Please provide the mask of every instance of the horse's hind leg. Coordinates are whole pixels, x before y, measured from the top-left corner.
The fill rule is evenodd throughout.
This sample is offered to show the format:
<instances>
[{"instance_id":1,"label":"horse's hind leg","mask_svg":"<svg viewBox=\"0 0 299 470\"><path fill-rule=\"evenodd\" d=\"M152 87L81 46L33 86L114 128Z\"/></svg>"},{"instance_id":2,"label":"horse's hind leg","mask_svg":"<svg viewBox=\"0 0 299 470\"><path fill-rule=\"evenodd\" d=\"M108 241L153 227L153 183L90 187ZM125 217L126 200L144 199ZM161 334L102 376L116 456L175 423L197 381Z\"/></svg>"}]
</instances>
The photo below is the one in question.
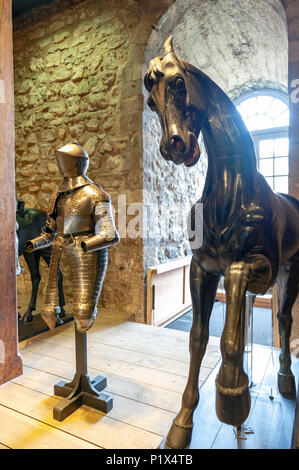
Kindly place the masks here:
<instances>
[{"instance_id":1,"label":"horse's hind leg","mask_svg":"<svg viewBox=\"0 0 299 470\"><path fill-rule=\"evenodd\" d=\"M279 307L277 315L281 342L280 367L278 374L278 387L281 394L286 395L294 395L296 391L294 376L291 370L290 337L293 319L292 318L292 308L296 300L299 288L299 252L291 260L281 266L277 278L279 303Z\"/></svg>"},{"instance_id":2,"label":"horse's hind leg","mask_svg":"<svg viewBox=\"0 0 299 470\"><path fill-rule=\"evenodd\" d=\"M190 286L193 308L193 322L190 334L189 348L190 352L190 362L188 380L183 395L181 408L171 427L166 440L166 447L170 448L181 449L186 448L189 444L191 439L193 423L193 413L197 405L199 398L198 386L199 370L207 346L209 335L209 321L215 298L219 277L209 275L204 272L193 257L191 265L190 276Z\"/></svg>"}]
</instances>

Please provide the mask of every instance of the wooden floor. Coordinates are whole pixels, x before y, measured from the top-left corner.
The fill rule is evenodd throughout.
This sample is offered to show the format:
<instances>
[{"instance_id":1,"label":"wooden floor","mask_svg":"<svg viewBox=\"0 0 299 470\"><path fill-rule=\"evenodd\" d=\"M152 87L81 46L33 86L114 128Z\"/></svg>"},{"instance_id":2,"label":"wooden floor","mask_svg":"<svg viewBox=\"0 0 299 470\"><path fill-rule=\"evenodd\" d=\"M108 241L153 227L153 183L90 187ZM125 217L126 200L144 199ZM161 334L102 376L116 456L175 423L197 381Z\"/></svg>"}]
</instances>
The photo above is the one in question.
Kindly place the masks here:
<instances>
[{"instance_id":1,"label":"wooden floor","mask_svg":"<svg viewBox=\"0 0 299 470\"><path fill-rule=\"evenodd\" d=\"M62 422L55 421L52 416L53 407L62 399L53 395L53 386L62 379L72 379L75 371L74 332L73 322L63 325L53 332L47 332L19 344L24 367L23 375L0 387L0 448L29 449L88 449L95 448L118 449L156 449L167 432L180 406L182 392L185 387L189 361L188 342L189 333L185 332L139 324L128 321L127 317L116 312L106 310L97 320L87 336L88 346L88 372L91 378L99 374L106 375L108 384L104 392L113 397L113 409L106 415L86 406L82 407ZM220 358L219 339L211 337L201 370L200 384L206 379Z\"/></svg>"}]
</instances>

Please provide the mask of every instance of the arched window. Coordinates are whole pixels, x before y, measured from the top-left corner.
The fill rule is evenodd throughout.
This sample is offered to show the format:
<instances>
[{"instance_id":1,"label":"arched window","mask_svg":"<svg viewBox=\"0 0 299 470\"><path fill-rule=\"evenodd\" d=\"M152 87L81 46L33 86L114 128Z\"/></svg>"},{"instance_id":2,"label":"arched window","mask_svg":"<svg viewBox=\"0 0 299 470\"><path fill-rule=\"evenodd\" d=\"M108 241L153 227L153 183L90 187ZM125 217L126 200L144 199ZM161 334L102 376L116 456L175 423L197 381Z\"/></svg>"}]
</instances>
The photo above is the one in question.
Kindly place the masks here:
<instances>
[{"instance_id":1,"label":"arched window","mask_svg":"<svg viewBox=\"0 0 299 470\"><path fill-rule=\"evenodd\" d=\"M264 91L260 92L249 93L235 100L235 104L252 136L255 146L258 162L259 170L265 177L272 189L277 192L288 193L288 186L289 164L288 158L289 150L289 142L288 133L289 119L288 98L281 93L272 91Z\"/></svg>"}]
</instances>

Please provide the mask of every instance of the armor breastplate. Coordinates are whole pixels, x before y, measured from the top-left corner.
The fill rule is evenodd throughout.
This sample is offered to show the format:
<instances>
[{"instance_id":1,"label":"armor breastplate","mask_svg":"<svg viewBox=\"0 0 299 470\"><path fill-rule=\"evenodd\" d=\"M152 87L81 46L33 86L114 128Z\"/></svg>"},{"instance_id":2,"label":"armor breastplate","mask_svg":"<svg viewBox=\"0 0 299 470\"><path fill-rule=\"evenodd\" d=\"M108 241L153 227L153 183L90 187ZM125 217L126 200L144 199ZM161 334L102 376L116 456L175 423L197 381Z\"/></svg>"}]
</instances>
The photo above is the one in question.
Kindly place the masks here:
<instances>
[{"instance_id":1,"label":"armor breastplate","mask_svg":"<svg viewBox=\"0 0 299 470\"><path fill-rule=\"evenodd\" d=\"M94 229L94 222L92 218L93 204L91 199L85 194L84 187L79 189L62 194L59 198L57 205L57 214L56 218L57 230L59 233L66 234L89 231Z\"/></svg>"}]
</instances>

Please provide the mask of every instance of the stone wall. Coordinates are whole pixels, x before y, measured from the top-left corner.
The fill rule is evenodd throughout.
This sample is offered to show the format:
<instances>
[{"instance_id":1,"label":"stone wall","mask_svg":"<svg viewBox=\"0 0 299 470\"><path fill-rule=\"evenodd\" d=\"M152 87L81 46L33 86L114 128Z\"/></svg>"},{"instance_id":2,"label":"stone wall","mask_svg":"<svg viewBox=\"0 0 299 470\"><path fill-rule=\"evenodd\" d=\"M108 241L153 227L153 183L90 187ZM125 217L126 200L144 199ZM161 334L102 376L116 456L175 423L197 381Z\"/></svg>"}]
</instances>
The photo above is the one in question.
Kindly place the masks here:
<instances>
[{"instance_id":1,"label":"stone wall","mask_svg":"<svg viewBox=\"0 0 299 470\"><path fill-rule=\"evenodd\" d=\"M144 50L153 24L171 2L167 0L137 3L132 0L93 1L67 0L56 0L51 4L38 8L18 18L14 25L15 108L16 130L16 195L24 200L27 207L46 209L49 195L55 188L60 179L55 162L54 150L74 139L78 140L90 155L89 177L111 194L118 222L118 196L122 195L122 203L125 209L132 203L142 203L142 138L141 116L143 105L141 67ZM119 245L110 249L110 262L101 299L102 305L127 311L133 314L138 321L144 321L143 278L143 239L124 236ZM18 279L18 297L28 297L31 287L29 274L27 269ZM67 300L71 297L71 281L66 270L65 285ZM42 267L42 291L44 291L48 268ZM127 216L126 222L133 218L133 214Z\"/></svg>"},{"instance_id":2,"label":"stone wall","mask_svg":"<svg viewBox=\"0 0 299 470\"><path fill-rule=\"evenodd\" d=\"M17 195L25 200L26 206L46 209L49 195L59 181L54 154L56 148L75 138L89 151L91 159L89 176L111 194L118 222L119 194L125 211L125 226L134 219L143 201L145 209L139 220L148 235L155 230L164 236L144 240L123 235L120 245L110 249L110 263L101 299L101 305L118 308L134 314L137 321L144 321L144 276L147 266L185 255L189 250L183 228L184 220L192 204L200 197L207 164L205 155L195 169L171 167L159 156L158 145L160 128L155 117L143 103L142 79L150 59L161 53L164 40L172 33L177 54L205 71L234 99L246 91L268 87L287 91L287 45L286 22L281 2L277 0L248 0L248 2L228 0L151 0L55 0L49 5L35 9L15 20L14 33L16 143L16 175ZM293 44L290 49L295 79L298 44L295 22L299 1L285 0L292 6L287 12ZM27 269L18 279L18 297L27 297L31 287L29 274ZM158 216L146 221L147 206L156 207ZM164 216L164 207L178 208L172 220ZM297 182L298 156L294 154L291 165ZM42 291L47 277L47 268L42 267ZM66 279L67 298L71 293L70 279Z\"/></svg>"}]
</instances>

